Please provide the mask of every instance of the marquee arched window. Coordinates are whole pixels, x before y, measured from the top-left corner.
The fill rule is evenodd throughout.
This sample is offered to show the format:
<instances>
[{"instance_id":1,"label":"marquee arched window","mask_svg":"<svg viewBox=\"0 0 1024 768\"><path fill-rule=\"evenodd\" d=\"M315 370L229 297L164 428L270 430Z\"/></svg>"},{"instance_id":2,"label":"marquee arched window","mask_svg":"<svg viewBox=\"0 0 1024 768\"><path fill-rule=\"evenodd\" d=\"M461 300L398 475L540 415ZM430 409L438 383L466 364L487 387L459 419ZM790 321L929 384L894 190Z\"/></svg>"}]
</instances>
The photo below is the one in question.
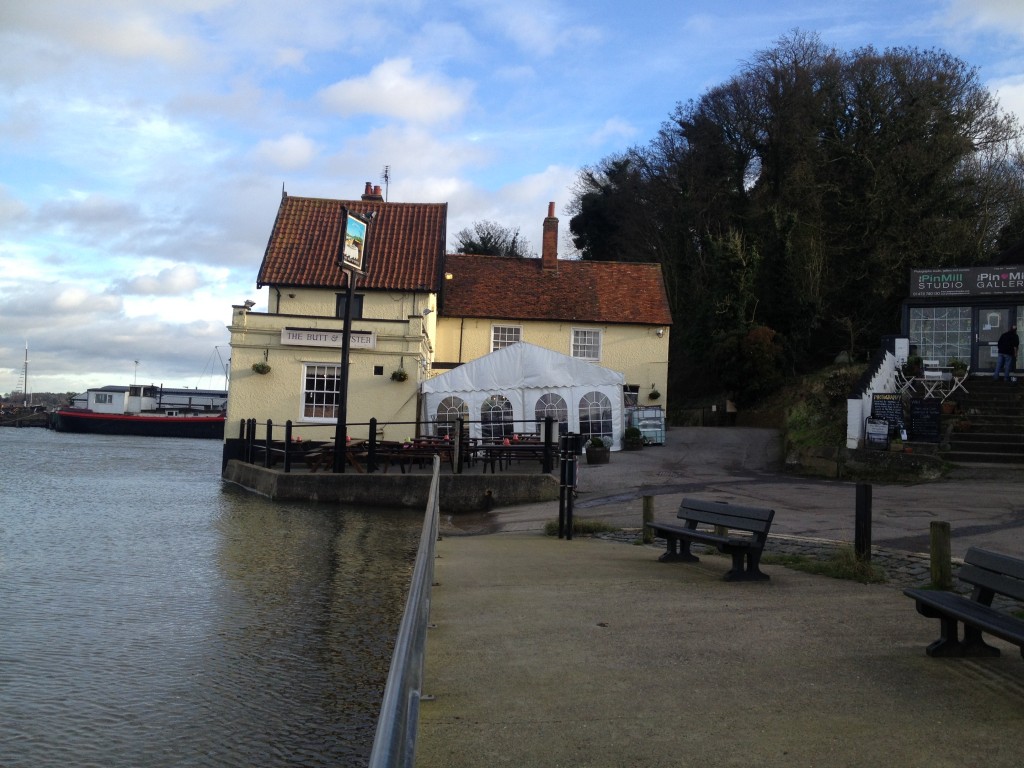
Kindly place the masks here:
<instances>
[{"instance_id":1,"label":"marquee arched window","mask_svg":"<svg viewBox=\"0 0 1024 768\"><path fill-rule=\"evenodd\" d=\"M610 398L598 391L591 391L582 396L579 402L579 409L580 433L584 439L588 439L592 436L598 436L610 442L613 434L612 423L612 404Z\"/></svg>"},{"instance_id":2,"label":"marquee arched window","mask_svg":"<svg viewBox=\"0 0 1024 768\"><path fill-rule=\"evenodd\" d=\"M435 416L435 436L454 436L457 429L457 422L460 418L464 421L468 420L468 405L461 398L454 396L445 397L438 405Z\"/></svg>"},{"instance_id":3,"label":"marquee arched window","mask_svg":"<svg viewBox=\"0 0 1024 768\"><path fill-rule=\"evenodd\" d=\"M538 423L538 431L542 430L546 418L550 416L558 425L567 424L568 420L568 408L566 400L561 396L555 393L545 393L538 400L535 406L535 418ZM560 430L555 433L560 433Z\"/></svg>"},{"instance_id":4,"label":"marquee arched window","mask_svg":"<svg viewBox=\"0 0 1024 768\"><path fill-rule=\"evenodd\" d=\"M511 402L504 396L495 394L490 396L482 403L480 415L481 421L481 435L483 439L499 439L513 434L513 410Z\"/></svg>"}]
</instances>

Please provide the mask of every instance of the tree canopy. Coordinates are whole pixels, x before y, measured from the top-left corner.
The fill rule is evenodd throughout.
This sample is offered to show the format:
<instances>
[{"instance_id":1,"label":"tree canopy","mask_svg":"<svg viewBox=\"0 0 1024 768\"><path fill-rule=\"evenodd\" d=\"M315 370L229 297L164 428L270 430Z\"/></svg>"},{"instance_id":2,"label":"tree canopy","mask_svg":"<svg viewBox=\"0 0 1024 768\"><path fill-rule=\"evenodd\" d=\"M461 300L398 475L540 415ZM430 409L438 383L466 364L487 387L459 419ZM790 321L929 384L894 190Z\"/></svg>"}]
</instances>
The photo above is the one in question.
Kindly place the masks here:
<instances>
[{"instance_id":1,"label":"tree canopy","mask_svg":"<svg viewBox=\"0 0 1024 768\"><path fill-rule=\"evenodd\" d=\"M529 242L520 235L518 228L512 228L487 220L483 220L474 223L471 227L465 228L456 234L457 252L480 255L492 255L517 258L529 258L533 256Z\"/></svg>"},{"instance_id":2,"label":"tree canopy","mask_svg":"<svg viewBox=\"0 0 1024 768\"><path fill-rule=\"evenodd\" d=\"M882 335L898 331L900 303L907 293L908 269L992 264L1002 250L1024 238L1024 165L1019 124L980 83L975 69L943 51L900 48L880 52L870 46L844 54L822 44L817 36L796 31L754 56L731 80L688 102L679 104L650 143L607 158L578 175L569 228L583 259L659 262L663 268L675 322L672 367L703 368L710 376L704 388L725 386L745 373L738 359L729 375L707 369L738 336L772 340L777 352L763 357L802 367L830 360L842 349L856 355L877 346Z\"/></svg>"}]
</instances>

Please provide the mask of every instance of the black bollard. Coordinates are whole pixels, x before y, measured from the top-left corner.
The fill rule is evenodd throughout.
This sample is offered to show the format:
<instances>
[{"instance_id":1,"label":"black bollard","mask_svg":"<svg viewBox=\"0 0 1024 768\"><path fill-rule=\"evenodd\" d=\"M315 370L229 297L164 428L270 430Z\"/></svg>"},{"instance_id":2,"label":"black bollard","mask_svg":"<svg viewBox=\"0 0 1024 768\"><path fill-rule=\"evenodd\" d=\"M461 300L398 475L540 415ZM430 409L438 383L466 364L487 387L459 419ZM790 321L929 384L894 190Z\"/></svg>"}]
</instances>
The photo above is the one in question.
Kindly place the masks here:
<instances>
[{"instance_id":1,"label":"black bollard","mask_svg":"<svg viewBox=\"0 0 1024 768\"><path fill-rule=\"evenodd\" d=\"M854 545L857 561L868 562L871 558L872 493L872 485L864 483L858 483L856 488L855 539Z\"/></svg>"}]
</instances>

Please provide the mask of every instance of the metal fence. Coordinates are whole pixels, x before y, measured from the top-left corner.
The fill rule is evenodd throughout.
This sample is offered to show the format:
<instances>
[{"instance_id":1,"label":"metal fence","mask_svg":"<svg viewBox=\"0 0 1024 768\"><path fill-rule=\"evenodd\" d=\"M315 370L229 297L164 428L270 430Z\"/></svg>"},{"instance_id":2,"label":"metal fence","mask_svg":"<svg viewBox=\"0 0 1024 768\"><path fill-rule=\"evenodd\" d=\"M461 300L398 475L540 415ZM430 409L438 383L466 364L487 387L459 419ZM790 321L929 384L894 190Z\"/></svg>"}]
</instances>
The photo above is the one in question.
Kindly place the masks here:
<instances>
[{"instance_id":1,"label":"metal fence","mask_svg":"<svg viewBox=\"0 0 1024 768\"><path fill-rule=\"evenodd\" d=\"M434 564L439 527L439 481L440 459L435 456L432 479L421 536L404 613L396 641L369 763L369 768L393 768L399 766L410 768L414 765L416 739L426 646L426 633L429 616L431 589L434 578Z\"/></svg>"}]
</instances>

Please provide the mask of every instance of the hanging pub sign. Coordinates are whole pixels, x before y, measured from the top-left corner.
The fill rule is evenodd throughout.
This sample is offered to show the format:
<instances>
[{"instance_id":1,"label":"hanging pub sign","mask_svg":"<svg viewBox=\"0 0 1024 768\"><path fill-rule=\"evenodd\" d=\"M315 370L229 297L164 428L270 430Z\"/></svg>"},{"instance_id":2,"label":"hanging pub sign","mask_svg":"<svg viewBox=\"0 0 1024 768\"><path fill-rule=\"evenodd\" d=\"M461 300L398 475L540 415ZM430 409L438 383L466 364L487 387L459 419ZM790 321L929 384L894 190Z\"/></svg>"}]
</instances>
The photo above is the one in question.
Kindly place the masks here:
<instances>
[{"instance_id":1,"label":"hanging pub sign","mask_svg":"<svg viewBox=\"0 0 1024 768\"><path fill-rule=\"evenodd\" d=\"M344 224L341 252L339 256L339 267L362 274L365 270L364 263L364 256L368 224L367 220L343 208Z\"/></svg>"}]
</instances>

